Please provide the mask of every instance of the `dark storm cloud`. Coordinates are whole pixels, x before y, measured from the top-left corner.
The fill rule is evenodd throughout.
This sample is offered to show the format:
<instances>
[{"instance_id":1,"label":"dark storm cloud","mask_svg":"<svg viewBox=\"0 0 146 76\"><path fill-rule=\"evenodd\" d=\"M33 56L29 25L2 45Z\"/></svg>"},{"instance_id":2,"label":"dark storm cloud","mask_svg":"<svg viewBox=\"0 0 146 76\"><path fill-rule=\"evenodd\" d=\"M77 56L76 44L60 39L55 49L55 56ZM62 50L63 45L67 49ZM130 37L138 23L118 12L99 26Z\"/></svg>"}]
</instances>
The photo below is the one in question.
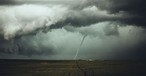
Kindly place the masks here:
<instances>
[{"instance_id":1,"label":"dark storm cloud","mask_svg":"<svg viewBox=\"0 0 146 76\"><path fill-rule=\"evenodd\" d=\"M95 15L91 16L86 16L87 15L83 13L81 14L85 16L80 17L72 17L67 19L66 22L66 23L70 23L77 26L81 26L88 25L99 22L104 21L118 21L122 23L134 25L139 26L145 27L146 22L145 20L146 14L145 16L146 10L146 1L144 0L81 0L79 1L74 1L74 3L76 3L76 6L75 4L71 4L70 3L72 2L68 1L68 5L69 3L70 5L71 9L76 10L74 11L79 11L89 7L95 6L99 9L105 11L106 11L110 14L117 14L122 13L123 15L122 19L121 17L116 18L114 17L103 17L105 16L100 17L96 17L94 18ZM80 3L77 6L77 3L76 2ZM63 5L67 5L67 3L66 3ZM93 14L91 13L90 13L91 15ZM74 15L73 13L72 15ZM97 12L98 14L98 11Z\"/></svg>"},{"instance_id":2,"label":"dark storm cloud","mask_svg":"<svg viewBox=\"0 0 146 76\"><path fill-rule=\"evenodd\" d=\"M0 42L1 42L0 45L0 53L12 54L30 56L30 57L34 55L45 55L43 56L48 55L46 56L52 55L56 52L52 50L54 50L52 45L44 46L44 44L40 42L40 41L35 38L32 37L33 36L29 37L31 36L26 36L25 39L23 38L11 40L7 41L9 40L1 39ZM34 40L35 39L35 42Z\"/></svg>"},{"instance_id":3,"label":"dark storm cloud","mask_svg":"<svg viewBox=\"0 0 146 76\"><path fill-rule=\"evenodd\" d=\"M81 47L79 55L77 58L80 59L145 59L146 57L144 56L146 53L144 48L145 44L143 44L146 40L145 30L142 28L130 25L122 26L118 26L117 27L118 23L110 22L102 22L88 26L76 27L69 26L67 25L66 27L57 29L53 29L46 33L40 32L35 35L31 36L24 36L17 40L13 41L6 41L1 44L1 48L3 45L5 48L1 50L0 57L1 58L18 58L16 57L25 58L31 58L36 59L34 58L41 59L71 59L74 57L76 49L77 49L80 43L82 37L87 34L87 37L86 37L82 47Z\"/></svg>"},{"instance_id":4,"label":"dark storm cloud","mask_svg":"<svg viewBox=\"0 0 146 76\"><path fill-rule=\"evenodd\" d=\"M61 4L65 5L74 6L75 7L76 6L80 6L81 3L81 6L85 4L87 1L85 0L1 0L1 2L0 0L1 4L5 5L9 4L13 5L24 4Z\"/></svg>"},{"instance_id":5,"label":"dark storm cloud","mask_svg":"<svg viewBox=\"0 0 146 76\"><path fill-rule=\"evenodd\" d=\"M11 4L9 5L14 4L16 3L12 0L0 0L0 5L6 5L9 4L7 5Z\"/></svg>"},{"instance_id":6,"label":"dark storm cloud","mask_svg":"<svg viewBox=\"0 0 146 76\"><path fill-rule=\"evenodd\" d=\"M0 18L1 25L0 28L1 29L0 34L4 36L4 38L8 40L19 36L22 36L30 34L39 32L41 30L48 31L50 26L50 29L54 28L58 28L63 26L66 25L71 24L71 25L80 27L81 26L88 26L99 22L110 21L120 21L121 19L125 19L131 16L128 16L128 14L122 12L115 14L109 14L108 11L104 10L100 10L99 8L95 6L91 6L84 8L80 10L75 10L70 8L66 6L60 5L51 5L53 6L45 5L44 5L26 4L25 5L21 5L11 6L12 7L5 6L1 7L0 14L2 15Z\"/></svg>"},{"instance_id":7,"label":"dark storm cloud","mask_svg":"<svg viewBox=\"0 0 146 76\"><path fill-rule=\"evenodd\" d=\"M98 7L94 5L87 6L87 4L86 7L81 8L83 9L75 9L80 7L72 8L70 8L70 12L69 10L68 14L66 14L66 19L64 20L65 21L59 22L53 26L49 27L52 28L57 28L61 27L65 25L71 24L71 25L79 27L84 26L88 26L92 24L99 23L97 22L112 21L110 22L114 21L121 22L121 20L126 20L132 17L131 15L125 12L111 13L110 14L108 10L101 10L100 7Z\"/></svg>"},{"instance_id":8,"label":"dark storm cloud","mask_svg":"<svg viewBox=\"0 0 146 76\"><path fill-rule=\"evenodd\" d=\"M79 58L87 59L91 58L96 59L123 59L129 59L136 59L146 58L144 55L146 54L144 45L146 45L145 40L146 36L144 35L146 34L144 29L137 26L145 26L145 2L144 0L36 0L1 0L0 3L0 15L1 13L0 20L0 54L0 58L21 57L31 58L35 57L38 58L44 56L41 58L52 59L72 59L75 54L75 52L79 45L81 40L80 40L84 35L88 35L84 42L80 52Z\"/></svg>"},{"instance_id":9,"label":"dark storm cloud","mask_svg":"<svg viewBox=\"0 0 146 76\"><path fill-rule=\"evenodd\" d=\"M96 22L112 20L114 21L118 21L128 24L136 25L140 25L145 26L145 20L146 14L145 16L146 10L146 6L145 6L146 1L144 0L60 0L62 1L58 0L54 0L56 1L50 0L26 0L28 1L20 0L22 1L18 0L2 0L1 3L2 4L37 4L35 3L40 4L59 4L63 5L67 6L66 5L70 7L70 8L75 10L76 11L78 10L79 11L90 6L98 6L96 7L102 10L106 10L108 13L115 14L122 12L126 13L127 14L132 16L129 17L125 16L123 16L127 18L95 18L89 17L86 22L85 20L83 20L87 18L85 17L83 17L83 19L76 17L78 18L69 18L65 21L68 23L70 22L70 23L78 25L87 25L92 23L96 23Z\"/></svg>"},{"instance_id":10,"label":"dark storm cloud","mask_svg":"<svg viewBox=\"0 0 146 76\"><path fill-rule=\"evenodd\" d=\"M145 16L146 10L146 1L144 0L91 0L91 4L90 2L89 5L95 5L101 9L106 10L108 10L110 14L111 13L118 13L123 11L133 16L132 18L124 19L120 21L123 22L136 25L141 25L145 27L146 22L145 20L146 14Z\"/></svg>"}]
</instances>

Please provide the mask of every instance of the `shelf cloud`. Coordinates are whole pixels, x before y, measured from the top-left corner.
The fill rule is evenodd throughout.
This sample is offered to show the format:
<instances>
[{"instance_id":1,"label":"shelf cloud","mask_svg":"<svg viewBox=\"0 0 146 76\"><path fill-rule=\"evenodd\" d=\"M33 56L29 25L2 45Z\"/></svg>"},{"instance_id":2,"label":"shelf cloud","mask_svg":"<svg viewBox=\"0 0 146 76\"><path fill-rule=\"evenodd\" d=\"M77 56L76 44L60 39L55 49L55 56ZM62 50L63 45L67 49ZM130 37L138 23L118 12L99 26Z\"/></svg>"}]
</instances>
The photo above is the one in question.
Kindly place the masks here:
<instances>
[{"instance_id":1,"label":"shelf cloud","mask_svg":"<svg viewBox=\"0 0 146 76\"><path fill-rule=\"evenodd\" d=\"M144 50L146 49L144 46L146 45L145 40L146 42L145 36L146 38L145 27L145 12L146 14L145 1L143 0L121 0L123 1L115 0L76 0L78 1L72 0L40 0L42 1L36 0L1 0L0 3L0 58L10 58L35 59L71 59L74 57L76 50L79 46L83 36L87 35L81 47L79 52L78 59L145 59L146 52Z\"/></svg>"}]
</instances>

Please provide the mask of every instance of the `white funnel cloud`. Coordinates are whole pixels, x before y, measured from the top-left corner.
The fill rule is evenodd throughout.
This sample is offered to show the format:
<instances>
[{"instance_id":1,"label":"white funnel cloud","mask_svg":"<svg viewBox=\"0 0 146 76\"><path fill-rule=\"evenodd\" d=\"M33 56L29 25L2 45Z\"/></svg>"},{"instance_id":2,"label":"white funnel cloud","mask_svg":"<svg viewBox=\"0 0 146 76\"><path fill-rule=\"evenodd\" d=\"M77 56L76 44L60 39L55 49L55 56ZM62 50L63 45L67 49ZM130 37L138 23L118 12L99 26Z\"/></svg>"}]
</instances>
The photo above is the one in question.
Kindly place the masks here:
<instances>
[{"instance_id":1,"label":"white funnel cloud","mask_svg":"<svg viewBox=\"0 0 146 76\"><path fill-rule=\"evenodd\" d=\"M74 60L77 59L78 55L82 45L83 45L83 43L87 35L84 35L78 48L74 57Z\"/></svg>"}]
</instances>

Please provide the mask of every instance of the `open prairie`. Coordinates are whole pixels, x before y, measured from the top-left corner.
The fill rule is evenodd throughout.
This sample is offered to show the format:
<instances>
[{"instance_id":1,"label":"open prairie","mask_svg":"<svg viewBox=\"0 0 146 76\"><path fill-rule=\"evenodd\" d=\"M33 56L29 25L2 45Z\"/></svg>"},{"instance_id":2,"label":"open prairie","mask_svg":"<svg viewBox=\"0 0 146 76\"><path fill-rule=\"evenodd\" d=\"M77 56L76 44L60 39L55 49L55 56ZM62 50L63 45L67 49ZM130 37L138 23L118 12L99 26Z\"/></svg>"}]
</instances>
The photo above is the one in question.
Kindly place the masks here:
<instances>
[{"instance_id":1,"label":"open prairie","mask_svg":"<svg viewBox=\"0 0 146 76\"><path fill-rule=\"evenodd\" d=\"M0 60L0 76L146 76L146 61L132 61L128 60L118 61L112 61L108 60L102 61L97 60L93 61L77 60L79 61L67 60Z\"/></svg>"}]
</instances>

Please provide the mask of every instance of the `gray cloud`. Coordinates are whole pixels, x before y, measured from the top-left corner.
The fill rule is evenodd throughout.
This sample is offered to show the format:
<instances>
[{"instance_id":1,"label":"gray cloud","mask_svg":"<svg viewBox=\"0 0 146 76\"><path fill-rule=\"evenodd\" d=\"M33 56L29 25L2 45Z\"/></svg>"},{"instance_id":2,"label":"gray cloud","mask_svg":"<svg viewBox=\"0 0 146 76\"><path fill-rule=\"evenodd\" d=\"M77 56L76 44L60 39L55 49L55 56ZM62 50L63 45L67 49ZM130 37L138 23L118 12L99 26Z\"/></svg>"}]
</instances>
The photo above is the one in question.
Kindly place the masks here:
<instances>
[{"instance_id":1,"label":"gray cloud","mask_svg":"<svg viewBox=\"0 0 146 76\"><path fill-rule=\"evenodd\" d=\"M145 2L146 4L145 0L91 0L91 2L87 5L95 5L101 9L104 10L106 10L110 13L114 13L125 12L133 16L133 17L126 19L121 20L121 22L128 24L137 25L137 26L141 26L145 27L145 20L146 14L145 16L146 11L145 4L146 6Z\"/></svg>"},{"instance_id":2,"label":"gray cloud","mask_svg":"<svg viewBox=\"0 0 146 76\"><path fill-rule=\"evenodd\" d=\"M133 49L136 48L141 48L137 45L141 44L141 42L145 41L145 30L142 28L130 25L124 26L119 26L115 28L111 28L114 27L119 24L115 23L109 22L102 22L100 23L94 24L89 26L79 27L73 27L73 31L67 30L63 28L57 29L53 29L49 32L45 33L41 32L37 33L36 36L30 36L26 37L26 36L16 40L16 43L12 44L18 46L16 56L19 55L22 57L26 58L28 55L28 58L48 59L73 59L73 58L82 38L85 35L83 34L88 34L88 36L86 37L82 47L79 53L78 59L123 59L135 59L135 58L139 59L144 58L140 56L146 51L141 50L142 53L138 54L134 52L138 51ZM15 54L16 51L13 50L12 53L7 53L11 55ZM112 27L108 27L109 24ZM6 46L10 46L12 45L8 45ZM114 31L115 33L112 32ZM13 48L15 47L14 45ZM105 30L106 28L106 32Z\"/></svg>"},{"instance_id":3,"label":"gray cloud","mask_svg":"<svg viewBox=\"0 0 146 76\"><path fill-rule=\"evenodd\" d=\"M47 6L43 5L45 6L37 5L19 5L17 6L13 6L9 8L8 6L2 7L3 8L0 12L0 13L2 16L0 17L1 25L0 27L1 31L0 33L5 36L3 37L8 40L13 38L17 36L25 35L26 34L30 34L34 32L36 32L41 29L59 27L61 27L66 24L70 24L69 23L76 26L83 26L93 24L102 21L112 21L122 19L125 17L122 17L127 15L122 13L114 14L110 14L106 11L104 10L100 10L98 7L94 6L87 7L79 11L80 10L76 10L70 9L64 6L59 5ZM61 26L60 22L64 22L63 23Z\"/></svg>"},{"instance_id":4,"label":"gray cloud","mask_svg":"<svg viewBox=\"0 0 146 76\"><path fill-rule=\"evenodd\" d=\"M67 8L60 6L54 6L50 7L37 5L19 5L21 6L17 6L7 7L9 6L1 7L4 9L1 9L0 13L2 16L0 18L0 22L1 22L0 26L1 32L0 30L0 34L4 35L4 38L8 40L15 37L16 36L28 34L34 32L38 29L39 29L51 26L53 24L57 23L59 21L63 20L63 17L66 12ZM34 11L35 9L35 13Z\"/></svg>"},{"instance_id":5,"label":"gray cloud","mask_svg":"<svg viewBox=\"0 0 146 76\"><path fill-rule=\"evenodd\" d=\"M19 57L29 59L27 58L48 59L71 59L73 58L83 36L88 35L85 39L78 58L87 59L145 59L146 57L144 55L146 54L144 45L146 45L145 40L145 28L142 27L145 26L145 1L141 0L121 0L123 1L115 0L81 0L77 1L71 0L49 0L37 1L31 0L27 1L21 0L23 1L17 0L5 0L7 1L2 0L0 3L0 43L0 58L15 58Z\"/></svg>"}]
</instances>

